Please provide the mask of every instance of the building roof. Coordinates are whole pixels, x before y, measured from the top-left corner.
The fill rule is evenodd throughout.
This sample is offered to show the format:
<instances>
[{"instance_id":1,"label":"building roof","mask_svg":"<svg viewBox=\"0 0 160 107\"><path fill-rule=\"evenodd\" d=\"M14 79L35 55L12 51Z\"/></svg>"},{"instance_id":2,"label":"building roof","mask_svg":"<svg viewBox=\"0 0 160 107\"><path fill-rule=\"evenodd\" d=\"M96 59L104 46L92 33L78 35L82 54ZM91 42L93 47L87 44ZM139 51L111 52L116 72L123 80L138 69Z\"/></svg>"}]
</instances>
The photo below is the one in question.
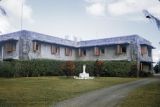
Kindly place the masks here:
<instances>
[{"instance_id":1,"label":"building roof","mask_svg":"<svg viewBox=\"0 0 160 107\"><path fill-rule=\"evenodd\" d=\"M7 34L1 35L0 36L0 42L8 40L19 40L22 35L26 35L29 38L34 41L38 41L50 43L57 44L65 46L73 47L77 48L75 47L87 47L98 46L107 45L124 44L128 44L132 42L137 42L139 44L144 44L153 48L154 48L149 41L137 35L131 35L118 37L108 38L92 40L81 41L77 42L73 41L60 38L53 36L43 34L35 32L24 30L20 31L19 31Z\"/></svg>"},{"instance_id":2,"label":"building roof","mask_svg":"<svg viewBox=\"0 0 160 107\"><path fill-rule=\"evenodd\" d=\"M11 33L0 35L0 42L10 40L19 40L20 35L19 32L15 32Z\"/></svg>"}]
</instances>

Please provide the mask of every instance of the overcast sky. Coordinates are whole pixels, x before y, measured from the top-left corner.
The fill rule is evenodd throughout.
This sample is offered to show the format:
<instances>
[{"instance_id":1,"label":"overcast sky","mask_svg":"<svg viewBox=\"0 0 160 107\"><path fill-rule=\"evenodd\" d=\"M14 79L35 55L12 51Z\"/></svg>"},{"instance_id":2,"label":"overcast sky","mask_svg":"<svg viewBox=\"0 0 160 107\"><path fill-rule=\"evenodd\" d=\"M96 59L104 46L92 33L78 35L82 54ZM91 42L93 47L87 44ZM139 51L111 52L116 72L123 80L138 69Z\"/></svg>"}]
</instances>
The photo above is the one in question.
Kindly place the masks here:
<instances>
[{"instance_id":1,"label":"overcast sky","mask_svg":"<svg viewBox=\"0 0 160 107\"><path fill-rule=\"evenodd\" d=\"M160 32L157 28L154 22L150 21L144 17L142 10L147 9L151 13L158 18L160 18L160 2L157 0L23 0L23 29L34 31L41 33L47 34L63 38L67 37L73 40L74 36L78 38L78 40L83 40L103 38L128 35L137 34L143 37L152 42L153 46L157 48L153 52L153 58L156 62L160 57L160 44L158 44L160 41ZM1 33L6 33L20 30L20 20L22 4L22 0L1 0L0 5L5 8L8 14L5 16L0 15L0 29Z\"/></svg>"}]
</instances>

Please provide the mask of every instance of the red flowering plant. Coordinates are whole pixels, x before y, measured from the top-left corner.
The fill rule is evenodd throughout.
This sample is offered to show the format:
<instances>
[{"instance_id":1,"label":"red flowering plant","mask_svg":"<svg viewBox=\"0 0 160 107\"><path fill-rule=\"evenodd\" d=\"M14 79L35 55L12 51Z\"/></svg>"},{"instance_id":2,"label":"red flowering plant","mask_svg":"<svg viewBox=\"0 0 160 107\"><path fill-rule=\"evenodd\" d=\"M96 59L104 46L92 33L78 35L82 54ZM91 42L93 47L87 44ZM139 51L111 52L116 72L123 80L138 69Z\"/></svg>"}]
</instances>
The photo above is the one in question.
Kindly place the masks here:
<instances>
[{"instance_id":1,"label":"red flowering plant","mask_svg":"<svg viewBox=\"0 0 160 107\"><path fill-rule=\"evenodd\" d=\"M104 61L98 60L95 62L95 64L94 68L95 66L94 71L94 75L97 76L101 76L102 72L103 74L104 68Z\"/></svg>"},{"instance_id":2,"label":"red flowering plant","mask_svg":"<svg viewBox=\"0 0 160 107\"><path fill-rule=\"evenodd\" d=\"M66 76L73 76L75 71L75 67L76 69L75 64L73 61L67 61L63 63L62 68L62 69Z\"/></svg>"}]
</instances>

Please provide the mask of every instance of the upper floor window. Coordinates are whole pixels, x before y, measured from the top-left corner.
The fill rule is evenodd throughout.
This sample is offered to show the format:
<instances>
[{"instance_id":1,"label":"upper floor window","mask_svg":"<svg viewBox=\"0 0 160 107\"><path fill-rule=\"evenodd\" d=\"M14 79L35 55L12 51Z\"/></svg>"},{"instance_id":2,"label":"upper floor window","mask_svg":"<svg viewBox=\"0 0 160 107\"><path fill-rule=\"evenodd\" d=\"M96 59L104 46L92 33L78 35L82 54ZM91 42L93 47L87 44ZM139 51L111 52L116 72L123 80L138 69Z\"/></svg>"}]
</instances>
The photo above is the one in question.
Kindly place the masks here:
<instances>
[{"instance_id":1,"label":"upper floor window","mask_svg":"<svg viewBox=\"0 0 160 107\"><path fill-rule=\"evenodd\" d=\"M121 46L122 50L122 53L126 53L127 51L127 50L126 46Z\"/></svg>"},{"instance_id":2,"label":"upper floor window","mask_svg":"<svg viewBox=\"0 0 160 107\"><path fill-rule=\"evenodd\" d=\"M102 55L105 54L105 48L100 48L100 52Z\"/></svg>"},{"instance_id":3,"label":"upper floor window","mask_svg":"<svg viewBox=\"0 0 160 107\"><path fill-rule=\"evenodd\" d=\"M126 53L127 51L127 49L126 45L117 45L116 53L119 54Z\"/></svg>"},{"instance_id":4,"label":"upper floor window","mask_svg":"<svg viewBox=\"0 0 160 107\"><path fill-rule=\"evenodd\" d=\"M72 56L72 49L68 48L65 48L65 55L68 56Z\"/></svg>"},{"instance_id":5,"label":"upper floor window","mask_svg":"<svg viewBox=\"0 0 160 107\"><path fill-rule=\"evenodd\" d=\"M94 47L94 54L95 56L99 56L100 54L100 49L98 47Z\"/></svg>"},{"instance_id":6,"label":"upper floor window","mask_svg":"<svg viewBox=\"0 0 160 107\"><path fill-rule=\"evenodd\" d=\"M79 49L78 52L79 56L86 56L86 49Z\"/></svg>"},{"instance_id":7,"label":"upper floor window","mask_svg":"<svg viewBox=\"0 0 160 107\"><path fill-rule=\"evenodd\" d=\"M11 52L16 51L16 42L12 41L9 41L5 43L5 51L7 52Z\"/></svg>"},{"instance_id":8,"label":"upper floor window","mask_svg":"<svg viewBox=\"0 0 160 107\"><path fill-rule=\"evenodd\" d=\"M152 49L150 47L148 50L148 56L151 57L152 55Z\"/></svg>"},{"instance_id":9,"label":"upper floor window","mask_svg":"<svg viewBox=\"0 0 160 107\"><path fill-rule=\"evenodd\" d=\"M147 54L148 48L147 50L147 46L141 46L141 55L143 55Z\"/></svg>"},{"instance_id":10,"label":"upper floor window","mask_svg":"<svg viewBox=\"0 0 160 107\"><path fill-rule=\"evenodd\" d=\"M51 45L51 54L59 54L60 50L60 48L54 45Z\"/></svg>"},{"instance_id":11,"label":"upper floor window","mask_svg":"<svg viewBox=\"0 0 160 107\"><path fill-rule=\"evenodd\" d=\"M33 43L33 50L34 52L42 50L41 49L41 44L35 41Z\"/></svg>"}]
</instances>

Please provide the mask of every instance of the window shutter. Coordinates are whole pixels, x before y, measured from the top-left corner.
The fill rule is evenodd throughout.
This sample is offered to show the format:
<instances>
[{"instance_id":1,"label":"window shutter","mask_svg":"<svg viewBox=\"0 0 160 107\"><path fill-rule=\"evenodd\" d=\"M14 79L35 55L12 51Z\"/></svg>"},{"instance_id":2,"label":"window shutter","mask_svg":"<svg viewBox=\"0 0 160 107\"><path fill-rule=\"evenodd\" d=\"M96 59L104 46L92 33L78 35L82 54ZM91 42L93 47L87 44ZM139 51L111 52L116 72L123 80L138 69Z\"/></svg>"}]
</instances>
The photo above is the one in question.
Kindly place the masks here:
<instances>
[{"instance_id":1,"label":"window shutter","mask_svg":"<svg viewBox=\"0 0 160 107\"><path fill-rule=\"evenodd\" d=\"M5 45L5 51L8 52L12 52L13 50L13 45L15 45L10 42L7 42Z\"/></svg>"},{"instance_id":2,"label":"window shutter","mask_svg":"<svg viewBox=\"0 0 160 107\"><path fill-rule=\"evenodd\" d=\"M120 45L117 45L117 48L116 53L118 54L122 54L122 49Z\"/></svg>"},{"instance_id":3,"label":"window shutter","mask_svg":"<svg viewBox=\"0 0 160 107\"><path fill-rule=\"evenodd\" d=\"M148 48L147 50L147 46L145 46L144 49L144 54L147 54Z\"/></svg>"},{"instance_id":4,"label":"window shutter","mask_svg":"<svg viewBox=\"0 0 160 107\"><path fill-rule=\"evenodd\" d=\"M100 51L98 47L94 47L94 54L95 56L99 56L100 55Z\"/></svg>"},{"instance_id":5,"label":"window shutter","mask_svg":"<svg viewBox=\"0 0 160 107\"><path fill-rule=\"evenodd\" d=\"M141 46L141 53L142 55L147 54L148 48L147 50L147 46Z\"/></svg>"},{"instance_id":6,"label":"window shutter","mask_svg":"<svg viewBox=\"0 0 160 107\"><path fill-rule=\"evenodd\" d=\"M57 53L60 54L60 47L57 47Z\"/></svg>"},{"instance_id":7,"label":"window shutter","mask_svg":"<svg viewBox=\"0 0 160 107\"><path fill-rule=\"evenodd\" d=\"M82 56L80 47L78 50L78 55L79 57Z\"/></svg>"},{"instance_id":8,"label":"window shutter","mask_svg":"<svg viewBox=\"0 0 160 107\"><path fill-rule=\"evenodd\" d=\"M38 43L34 42L33 43L33 51L36 51L36 44Z\"/></svg>"},{"instance_id":9,"label":"window shutter","mask_svg":"<svg viewBox=\"0 0 160 107\"><path fill-rule=\"evenodd\" d=\"M38 50L40 53L41 49L41 44L37 44L38 46Z\"/></svg>"},{"instance_id":10,"label":"window shutter","mask_svg":"<svg viewBox=\"0 0 160 107\"><path fill-rule=\"evenodd\" d=\"M68 56L72 56L72 49L68 48L65 48L65 55Z\"/></svg>"},{"instance_id":11,"label":"window shutter","mask_svg":"<svg viewBox=\"0 0 160 107\"><path fill-rule=\"evenodd\" d=\"M65 48L65 55L68 56L69 56L68 48Z\"/></svg>"},{"instance_id":12,"label":"window shutter","mask_svg":"<svg viewBox=\"0 0 160 107\"><path fill-rule=\"evenodd\" d=\"M56 54L57 52L56 47L53 45L51 45L51 54Z\"/></svg>"},{"instance_id":13,"label":"window shutter","mask_svg":"<svg viewBox=\"0 0 160 107\"><path fill-rule=\"evenodd\" d=\"M69 56L72 56L72 49L69 49Z\"/></svg>"},{"instance_id":14,"label":"window shutter","mask_svg":"<svg viewBox=\"0 0 160 107\"><path fill-rule=\"evenodd\" d=\"M13 43L12 50L15 51L16 51L16 43Z\"/></svg>"}]
</instances>

